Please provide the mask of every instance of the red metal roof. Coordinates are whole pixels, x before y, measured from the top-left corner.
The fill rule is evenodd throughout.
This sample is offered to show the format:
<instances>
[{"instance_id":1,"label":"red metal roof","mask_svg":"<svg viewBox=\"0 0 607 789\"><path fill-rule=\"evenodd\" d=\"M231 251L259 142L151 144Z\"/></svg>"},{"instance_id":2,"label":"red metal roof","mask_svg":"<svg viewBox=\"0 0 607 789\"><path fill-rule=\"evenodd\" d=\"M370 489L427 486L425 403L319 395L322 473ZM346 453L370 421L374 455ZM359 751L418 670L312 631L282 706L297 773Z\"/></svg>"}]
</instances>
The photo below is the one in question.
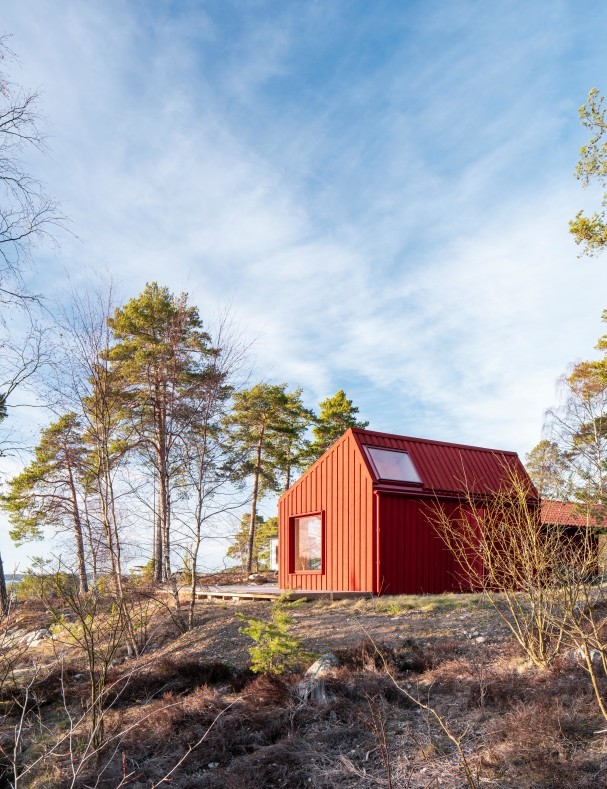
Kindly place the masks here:
<instances>
[{"instance_id":1,"label":"red metal roof","mask_svg":"<svg viewBox=\"0 0 607 789\"><path fill-rule=\"evenodd\" d=\"M593 516L588 516L584 507L574 502L566 502L555 500L543 500L541 503L541 518L543 524L552 525L584 527L588 525L595 526L596 522Z\"/></svg>"},{"instance_id":2,"label":"red metal roof","mask_svg":"<svg viewBox=\"0 0 607 789\"><path fill-rule=\"evenodd\" d=\"M389 434L356 428L352 428L352 432L365 457L363 446L371 446L408 452L422 482L422 489L437 492L471 493L482 495L499 491L507 485L513 472L528 487L533 495L535 491L523 466L515 452L477 447ZM379 481L371 463L367 462L370 473L376 483Z\"/></svg>"}]
</instances>

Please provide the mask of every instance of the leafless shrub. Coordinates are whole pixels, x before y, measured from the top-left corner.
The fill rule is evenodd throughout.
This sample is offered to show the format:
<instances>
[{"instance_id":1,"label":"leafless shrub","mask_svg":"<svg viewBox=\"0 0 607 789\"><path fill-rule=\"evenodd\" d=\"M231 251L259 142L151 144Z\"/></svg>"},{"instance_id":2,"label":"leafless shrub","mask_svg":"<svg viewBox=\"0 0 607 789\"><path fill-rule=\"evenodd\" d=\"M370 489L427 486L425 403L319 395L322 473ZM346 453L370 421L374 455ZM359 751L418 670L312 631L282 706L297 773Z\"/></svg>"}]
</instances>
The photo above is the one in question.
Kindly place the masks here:
<instances>
[{"instance_id":1,"label":"leafless shrub","mask_svg":"<svg viewBox=\"0 0 607 789\"><path fill-rule=\"evenodd\" d=\"M464 586L473 586L484 592L493 607L530 660L538 666L545 667L555 659L562 647L566 614L563 597L565 579L562 571L574 561L575 545L558 529L547 528L542 524L535 493L528 483L513 471L506 469L503 489L481 499L469 491L452 513L439 504L431 506L431 517L436 531L454 555Z\"/></svg>"},{"instance_id":2,"label":"leafless shrub","mask_svg":"<svg viewBox=\"0 0 607 789\"><path fill-rule=\"evenodd\" d=\"M381 658L386 675L397 691L411 704L427 715L428 719L432 719L453 747L458 754L459 762L464 773L466 782L470 789L478 789L479 785L478 777L474 772L464 751L462 743L468 732L467 727L459 736L453 732L446 718L441 715L435 707L431 705L430 700L424 701L419 693L419 688L417 695L410 687L398 681L394 673L390 671L390 666L381 651L377 648L377 653ZM359 625L371 643L376 643L359 621Z\"/></svg>"},{"instance_id":3,"label":"leafless shrub","mask_svg":"<svg viewBox=\"0 0 607 789\"><path fill-rule=\"evenodd\" d=\"M607 605L602 597L604 593L602 588L594 586L592 572L596 558L590 535L587 535L582 547L579 551L580 556L575 566L569 568L563 590L565 614L564 629L569 641L577 651L579 661L585 668L590 678L596 701L604 720L607 721Z\"/></svg>"},{"instance_id":4,"label":"leafless shrub","mask_svg":"<svg viewBox=\"0 0 607 789\"><path fill-rule=\"evenodd\" d=\"M385 714L381 698L367 696L369 714L368 719L369 724L374 736L378 751L385 770L387 783L389 789L393 788L391 762L391 756L388 737L386 730L386 725Z\"/></svg>"}]
</instances>

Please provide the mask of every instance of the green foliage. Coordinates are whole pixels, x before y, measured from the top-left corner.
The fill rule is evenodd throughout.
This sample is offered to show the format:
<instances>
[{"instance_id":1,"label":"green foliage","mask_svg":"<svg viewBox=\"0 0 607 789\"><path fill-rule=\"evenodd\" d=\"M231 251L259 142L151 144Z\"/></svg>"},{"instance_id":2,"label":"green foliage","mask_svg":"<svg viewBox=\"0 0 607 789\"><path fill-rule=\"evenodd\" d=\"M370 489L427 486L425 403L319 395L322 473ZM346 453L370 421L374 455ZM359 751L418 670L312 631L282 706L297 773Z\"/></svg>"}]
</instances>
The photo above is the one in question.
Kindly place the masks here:
<instances>
[{"instance_id":1,"label":"green foliage","mask_svg":"<svg viewBox=\"0 0 607 789\"><path fill-rule=\"evenodd\" d=\"M122 412L137 447L152 463L158 483L158 513L160 538L156 547L157 552L156 580L168 580L170 576L170 522L171 500L169 491L172 483L182 470L180 441L188 430L192 430L198 418L197 410L208 388L217 385L217 371L212 363L219 351L211 347L209 335L205 332L197 309L189 304L187 294L183 293L177 297L167 288L153 282L147 284L141 294L116 310L109 322L115 343L108 353L119 394Z\"/></svg>"},{"instance_id":2,"label":"green foliage","mask_svg":"<svg viewBox=\"0 0 607 789\"><path fill-rule=\"evenodd\" d=\"M208 353L210 337L202 330L202 323L197 308L187 305L187 294L183 293L178 298L166 287L160 287L157 282L147 283L140 295L130 300L125 306L117 308L109 323L119 344L111 353L112 357L140 374L149 367L157 369L163 361L181 354L187 354L192 351Z\"/></svg>"},{"instance_id":3,"label":"green foliage","mask_svg":"<svg viewBox=\"0 0 607 789\"><path fill-rule=\"evenodd\" d=\"M571 234L574 236L577 244L583 247L583 252L591 256L603 250L607 243L607 224L604 217L604 212L600 214L596 213L591 217L584 217L582 210L576 214L575 219L570 221L569 225Z\"/></svg>"},{"instance_id":4,"label":"green foliage","mask_svg":"<svg viewBox=\"0 0 607 789\"><path fill-rule=\"evenodd\" d=\"M274 448L274 462L282 478L281 490L286 490L291 486L295 472L300 471L306 467L310 444L306 436L311 425L315 423L315 415L311 410L304 407L302 399L302 391L299 386L292 393L288 393L284 403L284 418L286 422L286 429L280 430Z\"/></svg>"},{"instance_id":5,"label":"green foliage","mask_svg":"<svg viewBox=\"0 0 607 789\"><path fill-rule=\"evenodd\" d=\"M300 388L292 392L287 392L287 384L275 385L260 383L249 389L234 393L232 411L225 423L229 431L229 443L232 453L233 465L239 476L259 475L259 496L280 490L281 480L288 468L297 464L297 458L302 452L302 434L313 419L312 413L303 407Z\"/></svg>"},{"instance_id":6,"label":"green foliage","mask_svg":"<svg viewBox=\"0 0 607 789\"><path fill-rule=\"evenodd\" d=\"M15 598L18 602L25 602L35 600L45 600L56 596L56 590L59 586L62 588L68 588L74 593L78 588L78 577L64 571L52 573L44 572L41 566L38 567L28 571L22 580L13 586L13 590Z\"/></svg>"},{"instance_id":7,"label":"green foliage","mask_svg":"<svg viewBox=\"0 0 607 789\"><path fill-rule=\"evenodd\" d=\"M303 601L291 601L289 594L284 594L273 603L270 620L253 617L247 617L241 614L237 616L247 624L240 631L255 641L255 645L248 649L251 659L250 667L253 672L274 675L279 675L287 671L298 670L310 655L305 649L301 638L288 632L294 623L292 615L293 609L300 606Z\"/></svg>"},{"instance_id":8,"label":"green foliage","mask_svg":"<svg viewBox=\"0 0 607 789\"><path fill-rule=\"evenodd\" d=\"M591 132L590 141L580 149L580 158L576 170L576 177L586 186L593 182L597 183L603 188L607 187L607 125L604 99L594 87L589 93L587 102L580 108L579 113L582 125ZM581 245L584 253L591 255L603 250L607 244L607 224L605 210L595 213L590 217L585 217L581 210L570 223L570 231L573 235L577 244ZM603 194L602 207L607 206L607 191Z\"/></svg>"},{"instance_id":9,"label":"green foliage","mask_svg":"<svg viewBox=\"0 0 607 789\"><path fill-rule=\"evenodd\" d=\"M185 412L186 400L204 383L209 372L207 362L216 352L210 345L210 336L205 332L197 309L189 305L186 293L176 296L167 288L153 282L147 284L141 294L116 310L108 322L116 342L108 353L116 378L116 383L128 420L149 444L162 444L172 437L172 422L189 418Z\"/></svg>"},{"instance_id":10,"label":"green foliage","mask_svg":"<svg viewBox=\"0 0 607 789\"><path fill-rule=\"evenodd\" d=\"M50 583L48 576L31 573L28 572L22 580L12 586L12 591L15 597L18 602L23 602L42 599L47 594Z\"/></svg>"},{"instance_id":11,"label":"green foliage","mask_svg":"<svg viewBox=\"0 0 607 789\"><path fill-rule=\"evenodd\" d=\"M142 573L140 577L143 581L148 583L152 582L155 576L155 559L151 558L143 567Z\"/></svg>"},{"instance_id":12,"label":"green foliage","mask_svg":"<svg viewBox=\"0 0 607 789\"><path fill-rule=\"evenodd\" d=\"M59 418L47 428L42 431L39 443L35 449L33 461L8 483L8 492L0 497L0 506L7 514L12 527L8 533L17 544L41 538L43 526L60 527L71 524L77 515L72 487L82 471L85 450L82 444L82 437L79 420L74 413L68 413Z\"/></svg>"},{"instance_id":13,"label":"green foliage","mask_svg":"<svg viewBox=\"0 0 607 789\"><path fill-rule=\"evenodd\" d=\"M308 451L308 459L309 465L315 461L336 441L340 438L347 429L355 427L364 428L368 427L368 422L357 420L359 409L353 405L352 400L348 399L343 389L339 390L331 397L327 398L319 403L320 412L313 430L314 439Z\"/></svg>"},{"instance_id":14,"label":"green foliage","mask_svg":"<svg viewBox=\"0 0 607 789\"><path fill-rule=\"evenodd\" d=\"M139 437L142 448L154 448L153 459L157 462L167 464L169 460L167 455L180 427L191 420L190 399L206 384L213 373L207 361L218 352L210 346L210 336L205 332L197 309L189 304L186 292L176 296L167 288L148 282L141 294L115 310L114 314L108 321L115 343L108 351L114 378L113 384L122 406L123 417Z\"/></svg>"},{"instance_id":15,"label":"green foliage","mask_svg":"<svg viewBox=\"0 0 607 789\"><path fill-rule=\"evenodd\" d=\"M248 540L246 569L249 573L252 569L254 541L254 531L257 521L256 511L258 499L268 492L276 492L290 484L290 477L292 468L300 464L303 451L303 433L307 420L312 420L312 414L303 407L300 389L288 393L286 384L274 385L260 383L249 389L234 393L232 413L225 419L225 426L228 430L228 446L231 457L231 464L235 481L241 481L248 477L252 478L252 503L249 524L253 526L253 533Z\"/></svg>"},{"instance_id":16,"label":"green foliage","mask_svg":"<svg viewBox=\"0 0 607 789\"><path fill-rule=\"evenodd\" d=\"M278 517L271 517L266 520L261 516L257 516L254 540L253 561L257 571L268 569L270 556L270 538L278 535ZM236 559L241 562L244 568L247 558L250 517L250 513L245 513L241 518L239 530L235 536L227 552L228 557Z\"/></svg>"}]
</instances>

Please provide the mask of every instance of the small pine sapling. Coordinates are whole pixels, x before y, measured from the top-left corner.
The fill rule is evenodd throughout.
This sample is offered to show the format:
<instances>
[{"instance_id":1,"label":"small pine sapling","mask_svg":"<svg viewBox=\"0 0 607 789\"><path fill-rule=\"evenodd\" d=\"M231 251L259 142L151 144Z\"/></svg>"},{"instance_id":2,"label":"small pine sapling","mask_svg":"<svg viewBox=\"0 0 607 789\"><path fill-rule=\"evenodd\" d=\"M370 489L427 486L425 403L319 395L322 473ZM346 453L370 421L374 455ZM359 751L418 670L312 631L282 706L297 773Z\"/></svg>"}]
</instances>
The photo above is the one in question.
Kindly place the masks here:
<instances>
[{"instance_id":1,"label":"small pine sapling","mask_svg":"<svg viewBox=\"0 0 607 789\"><path fill-rule=\"evenodd\" d=\"M251 660L250 667L253 672L277 676L285 672L299 669L308 657L312 656L305 650L302 639L289 631L294 622L291 610L300 606L303 600L293 601L287 593L273 602L270 620L254 617L247 617L241 613L237 615L247 624L240 630L256 643L248 649Z\"/></svg>"}]
</instances>

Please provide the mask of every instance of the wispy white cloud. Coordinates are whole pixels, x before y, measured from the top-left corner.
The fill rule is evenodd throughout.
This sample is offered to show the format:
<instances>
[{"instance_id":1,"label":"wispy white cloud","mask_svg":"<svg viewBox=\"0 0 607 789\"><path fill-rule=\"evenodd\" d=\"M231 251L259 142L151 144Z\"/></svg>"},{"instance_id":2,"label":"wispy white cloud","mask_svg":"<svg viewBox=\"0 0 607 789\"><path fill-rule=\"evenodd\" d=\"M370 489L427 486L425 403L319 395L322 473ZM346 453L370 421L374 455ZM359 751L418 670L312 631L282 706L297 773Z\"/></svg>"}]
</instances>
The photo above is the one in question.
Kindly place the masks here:
<instances>
[{"instance_id":1,"label":"wispy white cloud","mask_svg":"<svg viewBox=\"0 0 607 789\"><path fill-rule=\"evenodd\" d=\"M130 296L152 278L192 293L205 316L227 299L255 342L258 375L303 386L310 404L343 385L376 428L527 451L539 437L543 410L552 401L554 380L570 359L590 353L598 332L607 275L600 263L578 262L566 223L583 200L571 175L581 136L575 113L587 87L599 81L607 63L603 37L581 24L568 3L376 3L286 5L278 3L216 4L64 3L60 17L50 0L7 8L3 22L24 65L16 79L45 89L44 108L52 123L51 156L31 160L70 214L78 239L65 238L57 257L40 251L38 279L49 292L70 278L85 288L90 268L109 268ZM596 9L598 32L607 13Z\"/></svg>"}]
</instances>

